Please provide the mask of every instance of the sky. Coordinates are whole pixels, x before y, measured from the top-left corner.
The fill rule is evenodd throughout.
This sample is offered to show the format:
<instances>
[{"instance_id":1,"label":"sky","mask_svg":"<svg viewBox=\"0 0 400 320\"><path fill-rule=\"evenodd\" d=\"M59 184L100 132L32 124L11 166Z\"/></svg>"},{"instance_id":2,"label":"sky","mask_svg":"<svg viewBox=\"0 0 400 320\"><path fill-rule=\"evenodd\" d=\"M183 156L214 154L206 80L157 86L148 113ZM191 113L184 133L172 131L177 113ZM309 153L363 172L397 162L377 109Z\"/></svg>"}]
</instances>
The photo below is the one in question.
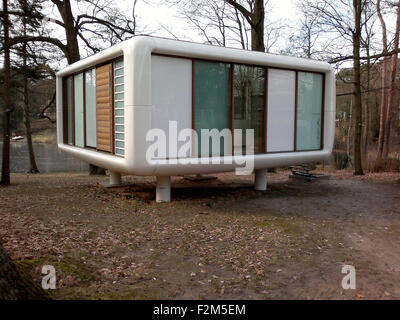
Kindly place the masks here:
<instances>
[{"instance_id":1,"label":"sky","mask_svg":"<svg viewBox=\"0 0 400 320\"><path fill-rule=\"evenodd\" d=\"M170 4L166 1L162 0L137 0L136 15L138 19L138 32L147 34L150 33L155 36L170 38L177 38L183 40L198 42L204 42L205 40L191 24L185 19L179 16L179 6ZM266 19L273 23L276 22L280 25L278 41L275 43L270 52L275 53L279 53L286 48L289 38L297 29L301 13L295 6L300 0L269 0L266 9ZM130 17L132 10L133 0L111 0L109 1L117 6ZM49 17L59 18L59 14L54 5L49 5L46 10L46 14ZM387 23L390 40L392 37L389 31L394 29L395 21L394 16L384 16ZM51 35L62 40L65 39L65 32L59 28L55 27ZM72 0L72 7L76 14L80 14L77 5L78 1ZM81 43L82 47L81 54L82 58L92 53L83 51L83 43ZM380 32L380 26L377 22L375 26L379 41ZM66 61L61 62L57 59L58 69L66 65ZM381 46L378 40L375 44L377 50L381 50ZM267 22L265 26L267 30L270 24ZM229 42L228 46L235 46Z\"/></svg>"},{"instance_id":2,"label":"sky","mask_svg":"<svg viewBox=\"0 0 400 320\"><path fill-rule=\"evenodd\" d=\"M179 18L178 7L166 3L166 1L152 0L139 0L136 11L137 11L139 29L152 30L156 30L155 35L166 37L171 37L175 36L183 40L188 40L198 42L203 42L204 40L185 19ZM266 18L272 21L280 21L290 24L296 18L297 10L294 4L296 0L269 0L267 10ZM125 8L131 12L132 5L128 4L132 1L124 1L120 0L116 1L121 8ZM280 41L275 47L280 49L284 45L284 41Z\"/></svg>"}]
</instances>

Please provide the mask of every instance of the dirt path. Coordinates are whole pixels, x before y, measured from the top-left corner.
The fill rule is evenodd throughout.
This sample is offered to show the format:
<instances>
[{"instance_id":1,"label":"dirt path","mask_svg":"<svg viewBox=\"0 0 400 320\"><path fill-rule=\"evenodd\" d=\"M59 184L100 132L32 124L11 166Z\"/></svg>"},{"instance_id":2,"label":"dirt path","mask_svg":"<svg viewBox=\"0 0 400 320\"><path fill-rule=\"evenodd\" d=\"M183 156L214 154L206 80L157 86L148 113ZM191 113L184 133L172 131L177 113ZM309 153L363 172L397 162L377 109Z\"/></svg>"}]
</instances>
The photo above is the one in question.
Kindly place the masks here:
<instances>
[{"instance_id":1,"label":"dirt path","mask_svg":"<svg viewBox=\"0 0 400 320\"><path fill-rule=\"evenodd\" d=\"M157 205L154 201L154 180L137 177L124 177L127 187L105 190L99 183L107 181L107 177L89 177L84 174L29 175L16 174L11 177L14 183L11 187L0 189L0 236L10 254L40 282L42 264L53 264L57 271L57 289L51 293L55 298L106 299L110 298L147 299L192 299L266 299L270 298L315 299L400 299L400 193L399 174L376 174L354 179L348 172L334 173L331 179L310 183L289 180L287 171L269 175L269 190L265 192L252 191L252 179L223 173L217 180L198 183L189 182L179 177L173 179L173 203ZM343 290L341 269L344 264L354 265L357 272L357 290Z\"/></svg>"}]
</instances>

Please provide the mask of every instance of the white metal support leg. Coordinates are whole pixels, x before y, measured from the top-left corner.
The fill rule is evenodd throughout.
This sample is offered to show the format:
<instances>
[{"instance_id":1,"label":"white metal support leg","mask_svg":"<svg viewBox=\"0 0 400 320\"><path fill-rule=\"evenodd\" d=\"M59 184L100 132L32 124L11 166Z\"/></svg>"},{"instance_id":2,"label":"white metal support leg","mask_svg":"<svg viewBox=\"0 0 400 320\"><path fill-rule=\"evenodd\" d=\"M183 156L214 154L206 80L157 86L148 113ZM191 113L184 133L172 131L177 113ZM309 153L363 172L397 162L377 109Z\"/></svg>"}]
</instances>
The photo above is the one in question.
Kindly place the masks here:
<instances>
[{"instance_id":1,"label":"white metal support leg","mask_svg":"<svg viewBox=\"0 0 400 320\"><path fill-rule=\"evenodd\" d=\"M255 185L254 183L255 190L259 191L263 191L267 190L267 169L261 169L259 170L255 170Z\"/></svg>"},{"instance_id":2,"label":"white metal support leg","mask_svg":"<svg viewBox=\"0 0 400 320\"><path fill-rule=\"evenodd\" d=\"M156 202L170 202L171 200L171 185L170 176L157 176L156 193Z\"/></svg>"},{"instance_id":3,"label":"white metal support leg","mask_svg":"<svg viewBox=\"0 0 400 320\"><path fill-rule=\"evenodd\" d=\"M110 171L110 186L114 186L122 184L121 183L121 174L117 172Z\"/></svg>"}]
</instances>

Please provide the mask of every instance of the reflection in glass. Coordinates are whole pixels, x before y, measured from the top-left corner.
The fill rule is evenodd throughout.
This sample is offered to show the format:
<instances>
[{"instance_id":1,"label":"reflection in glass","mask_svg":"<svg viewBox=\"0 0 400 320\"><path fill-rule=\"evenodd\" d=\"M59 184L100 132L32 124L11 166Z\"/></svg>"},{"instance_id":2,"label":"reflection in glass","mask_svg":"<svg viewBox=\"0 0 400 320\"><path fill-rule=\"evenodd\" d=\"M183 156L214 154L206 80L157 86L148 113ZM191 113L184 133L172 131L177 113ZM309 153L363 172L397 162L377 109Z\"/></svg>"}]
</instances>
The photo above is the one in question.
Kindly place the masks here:
<instances>
[{"instance_id":1,"label":"reflection in glass","mask_svg":"<svg viewBox=\"0 0 400 320\"><path fill-rule=\"evenodd\" d=\"M246 129L254 129L254 150L249 150L253 154L265 152L265 68L259 67L240 65L234 65L234 129L242 129L242 141L234 141L235 149L234 148L235 154L246 154Z\"/></svg>"},{"instance_id":2,"label":"reflection in glass","mask_svg":"<svg viewBox=\"0 0 400 320\"><path fill-rule=\"evenodd\" d=\"M74 76L74 109L75 131L75 145L80 147L84 147L84 108L83 103L84 105L83 88L83 74L81 73Z\"/></svg>"},{"instance_id":3,"label":"reflection in glass","mask_svg":"<svg viewBox=\"0 0 400 320\"><path fill-rule=\"evenodd\" d=\"M314 73L298 72L298 96L297 119L297 136L296 145L298 151L311 150L319 150L321 147L321 126L322 104L322 97L323 75Z\"/></svg>"},{"instance_id":4,"label":"reflection in glass","mask_svg":"<svg viewBox=\"0 0 400 320\"><path fill-rule=\"evenodd\" d=\"M73 80L72 76L71 76L67 78L67 127L67 143L69 144L73 144L73 103L72 98L73 100L73 95L72 88Z\"/></svg>"},{"instance_id":5,"label":"reflection in glass","mask_svg":"<svg viewBox=\"0 0 400 320\"><path fill-rule=\"evenodd\" d=\"M216 129L221 132L224 129L231 129L231 103L232 105L231 90L232 85L231 78L231 65L223 63L203 61L195 61L195 119L194 128L198 135L198 147L201 148L201 129ZM209 150L200 150L198 154L205 157L211 155L220 156L231 154L231 141L225 144L224 139L220 139L220 150L215 150L212 147L212 140L210 137L209 142ZM213 135L214 139L219 139L219 137ZM224 149L224 145L229 147Z\"/></svg>"}]
</instances>

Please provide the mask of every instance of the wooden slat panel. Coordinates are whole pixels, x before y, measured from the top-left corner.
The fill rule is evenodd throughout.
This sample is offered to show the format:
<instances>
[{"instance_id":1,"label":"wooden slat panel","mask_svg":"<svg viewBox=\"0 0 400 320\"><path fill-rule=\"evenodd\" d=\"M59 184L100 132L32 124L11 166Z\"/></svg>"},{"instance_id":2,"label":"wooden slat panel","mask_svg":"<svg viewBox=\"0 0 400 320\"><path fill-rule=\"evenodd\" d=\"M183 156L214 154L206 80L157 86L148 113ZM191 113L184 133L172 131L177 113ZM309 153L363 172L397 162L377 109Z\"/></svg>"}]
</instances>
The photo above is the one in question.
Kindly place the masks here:
<instances>
[{"instance_id":1,"label":"wooden slat panel","mask_svg":"<svg viewBox=\"0 0 400 320\"><path fill-rule=\"evenodd\" d=\"M109 146L109 140L107 139L98 139L98 144L105 145Z\"/></svg>"},{"instance_id":2,"label":"wooden slat panel","mask_svg":"<svg viewBox=\"0 0 400 320\"><path fill-rule=\"evenodd\" d=\"M109 102L105 102L107 103L98 103L97 106L98 109L105 109L109 110Z\"/></svg>"},{"instance_id":3,"label":"wooden slat panel","mask_svg":"<svg viewBox=\"0 0 400 320\"><path fill-rule=\"evenodd\" d=\"M103 80L104 79L108 78L108 66L111 64L108 64L97 68L99 72L97 73L96 78L97 79Z\"/></svg>"},{"instance_id":4,"label":"wooden slat panel","mask_svg":"<svg viewBox=\"0 0 400 320\"><path fill-rule=\"evenodd\" d=\"M107 100L110 95L109 91L103 90L105 91L97 91L97 98L99 99L103 99L107 98Z\"/></svg>"},{"instance_id":5,"label":"wooden slat panel","mask_svg":"<svg viewBox=\"0 0 400 320\"><path fill-rule=\"evenodd\" d=\"M97 138L101 140L108 139L109 135L110 134L103 133L99 133L97 136Z\"/></svg>"},{"instance_id":6,"label":"wooden slat panel","mask_svg":"<svg viewBox=\"0 0 400 320\"><path fill-rule=\"evenodd\" d=\"M111 81L112 69L112 64L108 64L97 68L96 73L96 92L97 114L97 149L103 151L112 152L112 92L112 85Z\"/></svg>"},{"instance_id":7,"label":"wooden slat panel","mask_svg":"<svg viewBox=\"0 0 400 320\"><path fill-rule=\"evenodd\" d=\"M98 84L100 86L108 85L108 77L104 77L100 79L96 77L96 84Z\"/></svg>"},{"instance_id":8,"label":"wooden slat panel","mask_svg":"<svg viewBox=\"0 0 400 320\"><path fill-rule=\"evenodd\" d=\"M110 121L111 117L112 116L108 114L100 115L102 114L98 114L97 117L98 120L101 121L108 121L106 122Z\"/></svg>"},{"instance_id":9,"label":"wooden slat panel","mask_svg":"<svg viewBox=\"0 0 400 320\"><path fill-rule=\"evenodd\" d=\"M109 145L103 145L98 143L97 145L97 149L101 151L111 152Z\"/></svg>"},{"instance_id":10,"label":"wooden slat panel","mask_svg":"<svg viewBox=\"0 0 400 320\"><path fill-rule=\"evenodd\" d=\"M109 96L105 97L101 97L97 96L97 103L100 103L98 104L102 103L109 104L111 99L110 99L111 97Z\"/></svg>"},{"instance_id":11,"label":"wooden slat panel","mask_svg":"<svg viewBox=\"0 0 400 320\"><path fill-rule=\"evenodd\" d=\"M99 120L98 118L97 125L99 128L103 128L104 130L108 128L111 129L110 124L109 126L110 120Z\"/></svg>"},{"instance_id":12,"label":"wooden slat panel","mask_svg":"<svg viewBox=\"0 0 400 320\"><path fill-rule=\"evenodd\" d=\"M97 116L101 116L106 115L112 116L110 115L110 111L109 109L104 107L101 107L97 109Z\"/></svg>"}]
</instances>

